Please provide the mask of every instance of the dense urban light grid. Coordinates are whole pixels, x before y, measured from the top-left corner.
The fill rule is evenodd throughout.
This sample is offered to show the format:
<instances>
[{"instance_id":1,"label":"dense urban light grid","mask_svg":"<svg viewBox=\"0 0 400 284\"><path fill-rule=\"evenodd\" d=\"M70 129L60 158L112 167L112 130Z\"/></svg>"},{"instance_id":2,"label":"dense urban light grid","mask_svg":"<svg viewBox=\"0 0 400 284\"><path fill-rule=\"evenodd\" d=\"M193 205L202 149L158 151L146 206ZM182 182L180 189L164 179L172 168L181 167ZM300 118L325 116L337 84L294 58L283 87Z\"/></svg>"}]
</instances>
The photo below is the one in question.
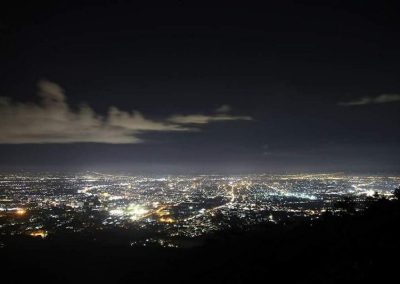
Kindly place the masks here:
<instances>
[{"instance_id":1,"label":"dense urban light grid","mask_svg":"<svg viewBox=\"0 0 400 284\"><path fill-rule=\"evenodd\" d=\"M326 211L337 212L341 210L334 205L345 197L351 197L357 204L357 209L363 209L367 200L375 195L391 198L393 189L400 181L400 177L374 176L358 176L339 174L265 175L250 175L228 176L221 175L169 176L130 176L108 175L97 173L69 174L37 174L21 173L1 176L0 183L1 196L0 205L1 234L27 234L44 238L49 234L68 232L100 231L115 228L123 228L147 232L145 238L138 238L133 232L131 245L145 245L149 242L169 246L179 246L179 238L201 236L235 226L239 226L244 229L249 225L265 222L284 222L294 218L318 218Z\"/></svg>"}]
</instances>

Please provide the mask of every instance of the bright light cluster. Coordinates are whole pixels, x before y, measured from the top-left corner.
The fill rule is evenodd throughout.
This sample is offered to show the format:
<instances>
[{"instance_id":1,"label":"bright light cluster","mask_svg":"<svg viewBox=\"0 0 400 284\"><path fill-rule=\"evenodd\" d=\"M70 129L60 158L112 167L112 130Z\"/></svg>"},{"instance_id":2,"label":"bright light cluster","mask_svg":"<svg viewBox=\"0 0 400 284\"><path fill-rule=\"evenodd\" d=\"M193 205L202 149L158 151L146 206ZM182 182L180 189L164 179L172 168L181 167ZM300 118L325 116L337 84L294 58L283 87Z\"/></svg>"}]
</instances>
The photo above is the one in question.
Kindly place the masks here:
<instances>
[{"instance_id":1,"label":"bright light cluster","mask_svg":"<svg viewBox=\"0 0 400 284\"><path fill-rule=\"evenodd\" d=\"M131 221L135 221L139 220L144 217L149 213L149 211L145 206L138 204L128 204L130 205L125 208L117 208L109 210L109 214L112 216L123 217L125 217L131 220Z\"/></svg>"},{"instance_id":2,"label":"bright light cluster","mask_svg":"<svg viewBox=\"0 0 400 284\"><path fill-rule=\"evenodd\" d=\"M265 222L284 222L291 218L317 218L326 211L335 212L335 204L345 197L351 197L357 206L357 210L362 209L368 197L383 196L392 199L392 192L400 183L400 177L376 176L353 176L341 174L308 175L241 175L235 176L213 175L159 176L131 176L103 175L98 173L70 174L35 174L26 175L0 175L0 220L7 221L0 224L1 233L7 235L25 234L42 238L55 232L65 231L74 232L113 230L117 228L141 230L147 233L153 232L158 236L143 243L148 245L159 238L163 237L163 246L174 246L173 238L200 236L235 225L245 226Z\"/></svg>"}]
</instances>

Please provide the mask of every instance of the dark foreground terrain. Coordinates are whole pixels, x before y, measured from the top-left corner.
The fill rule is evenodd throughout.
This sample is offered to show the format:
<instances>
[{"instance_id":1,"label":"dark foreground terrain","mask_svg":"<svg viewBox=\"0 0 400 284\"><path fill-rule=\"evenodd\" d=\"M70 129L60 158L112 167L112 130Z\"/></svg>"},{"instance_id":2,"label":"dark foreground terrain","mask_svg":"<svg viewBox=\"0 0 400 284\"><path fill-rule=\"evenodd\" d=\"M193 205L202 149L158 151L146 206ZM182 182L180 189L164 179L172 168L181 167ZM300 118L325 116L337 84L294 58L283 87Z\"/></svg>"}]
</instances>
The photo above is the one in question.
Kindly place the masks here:
<instances>
[{"instance_id":1,"label":"dark foreground terrain","mask_svg":"<svg viewBox=\"0 0 400 284\"><path fill-rule=\"evenodd\" d=\"M326 214L316 221L298 221L288 224L257 226L247 231L234 230L217 234L203 241L203 245L190 248L180 249L152 248L132 248L125 245L106 245L101 242L86 241L84 237L73 235L60 238L50 238L45 240L23 237L2 240L2 247L0 251L2 283L156 283L167 282L176 283L247 283L285 281L296 283L311 283L374 282L398 278L400 259L400 203L399 199L388 200L376 197L365 211L355 213L349 207L347 212L339 215Z\"/></svg>"}]
</instances>

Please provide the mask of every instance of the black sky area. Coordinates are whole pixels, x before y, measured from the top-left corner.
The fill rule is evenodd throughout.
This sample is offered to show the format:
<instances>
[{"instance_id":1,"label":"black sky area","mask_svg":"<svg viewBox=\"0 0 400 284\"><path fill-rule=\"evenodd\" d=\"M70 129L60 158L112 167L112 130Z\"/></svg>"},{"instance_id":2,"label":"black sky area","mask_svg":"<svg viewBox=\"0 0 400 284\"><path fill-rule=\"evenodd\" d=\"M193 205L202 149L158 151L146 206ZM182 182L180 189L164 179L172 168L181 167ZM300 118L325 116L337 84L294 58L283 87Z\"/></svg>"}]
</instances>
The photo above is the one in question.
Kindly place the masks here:
<instances>
[{"instance_id":1,"label":"black sky area","mask_svg":"<svg viewBox=\"0 0 400 284\"><path fill-rule=\"evenodd\" d=\"M159 1L69 1L2 1L0 10L0 96L22 103L39 103L37 82L45 79L60 85L65 91L68 104L72 109L86 103L98 114L106 117L109 107L114 106L123 111L137 110L147 118L157 122L173 115L212 114L223 105L230 106L230 115L237 117L251 116L252 120L215 121L197 127L197 131L145 131L136 135L143 141L131 144L87 143L0 143L0 169L67 169L162 173L224 173L333 171L370 172L398 172L400 152L400 25L399 4L394 1L270 1L253 2Z\"/></svg>"}]
</instances>

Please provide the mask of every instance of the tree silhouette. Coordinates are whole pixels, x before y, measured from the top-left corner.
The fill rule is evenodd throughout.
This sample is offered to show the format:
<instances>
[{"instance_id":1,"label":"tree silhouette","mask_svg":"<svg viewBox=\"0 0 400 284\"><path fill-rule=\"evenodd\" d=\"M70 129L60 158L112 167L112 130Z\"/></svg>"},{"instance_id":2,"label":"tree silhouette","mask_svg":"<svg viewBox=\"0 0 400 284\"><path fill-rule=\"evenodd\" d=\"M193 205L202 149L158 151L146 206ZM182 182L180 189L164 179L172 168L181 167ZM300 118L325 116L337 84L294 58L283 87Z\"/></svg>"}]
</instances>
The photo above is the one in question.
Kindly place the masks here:
<instances>
[{"instance_id":1,"label":"tree silhouette","mask_svg":"<svg viewBox=\"0 0 400 284\"><path fill-rule=\"evenodd\" d=\"M352 214L355 213L356 206L356 202L350 197L347 196L342 199L343 200L338 201L334 204L334 208L338 210L343 211L348 214Z\"/></svg>"},{"instance_id":2,"label":"tree silhouette","mask_svg":"<svg viewBox=\"0 0 400 284\"><path fill-rule=\"evenodd\" d=\"M398 187L394 190L393 194L397 200L400 200L400 186Z\"/></svg>"}]
</instances>

